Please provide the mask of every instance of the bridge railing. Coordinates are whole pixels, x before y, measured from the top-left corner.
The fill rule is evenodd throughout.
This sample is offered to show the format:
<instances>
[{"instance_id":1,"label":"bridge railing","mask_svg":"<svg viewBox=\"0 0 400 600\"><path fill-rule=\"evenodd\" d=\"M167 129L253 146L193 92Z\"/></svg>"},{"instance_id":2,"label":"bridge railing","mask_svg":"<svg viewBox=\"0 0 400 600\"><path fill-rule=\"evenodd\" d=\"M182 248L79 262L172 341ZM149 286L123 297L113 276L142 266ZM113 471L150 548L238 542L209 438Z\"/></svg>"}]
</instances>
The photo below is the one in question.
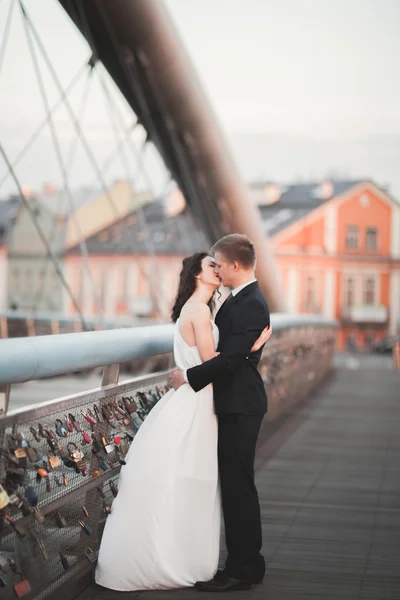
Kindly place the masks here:
<instances>
[{"instance_id":1,"label":"bridge railing","mask_svg":"<svg viewBox=\"0 0 400 600\"><path fill-rule=\"evenodd\" d=\"M27 577L32 592L30 598L40 600L56 594L59 600L63 592L72 596L73 586L93 569L105 521L111 509L114 496L117 492L119 471L124 463L131 443L150 411L160 399L167 388L168 371L119 382L119 364L140 357L171 353L173 345L173 325L4 340L0 342L0 398L3 402L0 430L0 503L2 518L0 524L0 575L5 585L0 596L6 600L14 598L13 583ZM317 318L273 315L273 337L264 350L259 368L269 397L269 410L264 423L275 421L288 412L315 388L330 369L335 346L335 323ZM13 383L54 376L104 365L102 386L92 390L16 410L8 410L8 399ZM135 540L120 540L131 545Z\"/></svg>"}]
</instances>

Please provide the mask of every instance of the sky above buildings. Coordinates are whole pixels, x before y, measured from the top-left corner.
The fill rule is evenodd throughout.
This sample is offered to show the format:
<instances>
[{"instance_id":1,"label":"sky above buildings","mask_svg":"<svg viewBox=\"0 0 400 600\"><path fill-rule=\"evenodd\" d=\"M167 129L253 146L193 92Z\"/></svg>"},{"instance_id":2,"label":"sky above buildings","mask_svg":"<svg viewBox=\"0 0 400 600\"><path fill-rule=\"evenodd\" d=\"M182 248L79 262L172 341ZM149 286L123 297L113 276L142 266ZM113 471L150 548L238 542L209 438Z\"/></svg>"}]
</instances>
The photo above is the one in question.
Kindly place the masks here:
<instances>
[{"instance_id":1,"label":"sky above buildings","mask_svg":"<svg viewBox=\"0 0 400 600\"><path fill-rule=\"evenodd\" d=\"M396 0L236 0L165 0L165 4L195 66L220 122L229 139L245 179L290 180L331 175L375 178L381 185L388 185L400 198L400 79L398 75L400 56L400 2ZM0 139L13 159L43 117L43 109L25 39L21 17L16 6L8 45L0 78ZM67 85L89 53L87 46L55 0L25 0L25 4L43 39L63 84ZM90 85L90 109L85 116L85 132L99 154L99 162L105 161L114 136L105 109L99 81L93 80ZM60 181L49 134L39 136L35 152L20 162L17 172L22 182L37 186L46 181ZM85 160L77 152L71 171L74 184L91 184L94 178ZM60 141L67 155L72 152L73 137L67 114L62 111L57 114ZM83 79L70 99L77 112L81 105L85 83ZM4 27L9 1L1 0L0 5L0 33ZM58 98L56 89L45 72L51 102ZM123 176L122 166L116 163L109 172L110 177ZM116 100L128 124L130 116L122 101ZM154 157L149 157L149 169L156 171ZM11 184L7 183L0 192L9 191ZM0 164L0 181L5 167Z\"/></svg>"}]
</instances>

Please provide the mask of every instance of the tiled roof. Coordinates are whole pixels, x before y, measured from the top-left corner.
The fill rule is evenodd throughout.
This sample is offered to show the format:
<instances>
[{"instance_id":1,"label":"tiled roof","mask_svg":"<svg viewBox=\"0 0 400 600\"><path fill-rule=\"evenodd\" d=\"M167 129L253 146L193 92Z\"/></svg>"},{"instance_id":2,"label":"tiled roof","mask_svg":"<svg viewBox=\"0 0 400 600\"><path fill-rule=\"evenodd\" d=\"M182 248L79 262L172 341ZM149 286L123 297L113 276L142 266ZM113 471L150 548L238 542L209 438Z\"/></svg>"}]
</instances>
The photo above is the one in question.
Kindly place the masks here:
<instances>
[{"instance_id":1,"label":"tiled roof","mask_svg":"<svg viewBox=\"0 0 400 600\"><path fill-rule=\"evenodd\" d=\"M320 183L308 183L294 184L286 186L281 186L281 195L278 201L272 204L259 206L263 222L264 231L271 237L281 231L293 223L302 218L332 198L345 192L349 189L359 184L363 180L340 180L338 181L331 181L332 187L332 194L327 197L320 198Z\"/></svg>"},{"instance_id":2,"label":"tiled roof","mask_svg":"<svg viewBox=\"0 0 400 600\"><path fill-rule=\"evenodd\" d=\"M1 244L6 237L7 233L12 225L14 220L16 216L21 203L20 199L17 197L13 197L6 200L0 200L0 242Z\"/></svg>"},{"instance_id":3,"label":"tiled roof","mask_svg":"<svg viewBox=\"0 0 400 600\"><path fill-rule=\"evenodd\" d=\"M126 217L94 235L86 240L89 255L102 254L148 254L151 248L156 254L187 255L200 251L207 251L210 246L195 219L187 208L181 213L173 217L167 217L162 201L156 201L143 206L141 211L136 210ZM80 254L79 246L74 246L68 250L66 254Z\"/></svg>"}]
</instances>

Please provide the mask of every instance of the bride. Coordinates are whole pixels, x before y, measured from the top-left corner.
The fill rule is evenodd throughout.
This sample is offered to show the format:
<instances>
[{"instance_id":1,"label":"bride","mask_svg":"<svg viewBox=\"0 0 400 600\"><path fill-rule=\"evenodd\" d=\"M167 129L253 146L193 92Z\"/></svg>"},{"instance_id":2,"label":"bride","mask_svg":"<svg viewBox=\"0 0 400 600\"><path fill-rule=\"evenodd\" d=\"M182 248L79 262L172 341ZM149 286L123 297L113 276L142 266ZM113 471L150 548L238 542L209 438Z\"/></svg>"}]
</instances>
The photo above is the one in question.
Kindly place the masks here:
<instances>
[{"instance_id":1,"label":"bride","mask_svg":"<svg viewBox=\"0 0 400 600\"><path fill-rule=\"evenodd\" d=\"M192 586L198 581L212 579L218 567L221 510L218 483L217 442L218 423L213 406L213 390L211 384L196 394L187 383L177 390L170 390L155 406L136 435L122 467L119 483L119 491L104 529L95 576L96 583L112 590L125 591L178 588ZM205 253L198 253L184 259L172 319L176 324L174 343L174 356L177 367L182 370L190 368L217 356L218 330L212 319L215 304L214 293L220 285L213 259ZM266 342L265 331L253 346L252 351L259 349Z\"/></svg>"}]
</instances>

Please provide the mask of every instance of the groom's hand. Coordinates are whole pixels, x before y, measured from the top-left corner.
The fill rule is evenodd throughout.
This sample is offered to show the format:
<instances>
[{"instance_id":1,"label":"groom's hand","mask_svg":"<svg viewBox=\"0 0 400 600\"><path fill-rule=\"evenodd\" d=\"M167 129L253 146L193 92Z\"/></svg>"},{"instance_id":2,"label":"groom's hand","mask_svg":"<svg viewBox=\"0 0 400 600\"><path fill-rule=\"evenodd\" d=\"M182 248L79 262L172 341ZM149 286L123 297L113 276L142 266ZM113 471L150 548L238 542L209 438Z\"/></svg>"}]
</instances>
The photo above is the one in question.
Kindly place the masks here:
<instances>
[{"instance_id":1,"label":"groom's hand","mask_svg":"<svg viewBox=\"0 0 400 600\"><path fill-rule=\"evenodd\" d=\"M174 370L171 374L169 378L169 382L172 387L176 390L186 383L183 374L183 372L179 370Z\"/></svg>"}]
</instances>

